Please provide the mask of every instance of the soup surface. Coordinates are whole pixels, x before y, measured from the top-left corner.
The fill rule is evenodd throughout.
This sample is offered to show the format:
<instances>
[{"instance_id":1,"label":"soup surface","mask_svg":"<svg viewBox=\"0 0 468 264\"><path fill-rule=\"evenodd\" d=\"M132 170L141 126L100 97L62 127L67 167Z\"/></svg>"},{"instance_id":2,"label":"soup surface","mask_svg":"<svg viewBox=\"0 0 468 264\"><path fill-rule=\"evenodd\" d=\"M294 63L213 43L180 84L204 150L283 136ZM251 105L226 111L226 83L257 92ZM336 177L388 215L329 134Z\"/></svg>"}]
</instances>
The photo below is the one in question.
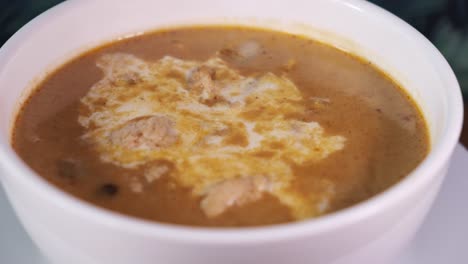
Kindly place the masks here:
<instances>
[{"instance_id":1,"label":"soup surface","mask_svg":"<svg viewBox=\"0 0 468 264\"><path fill-rule=\"evenodd\" d=\"M274 224L320 216L360 202L392 186L415 168L428 152L429 146L426 125L417 107L401 88L368 62L316 41L293 35L251 28L213 26L174 29L149 33L108 44L79 56L49 75L28 98L18 115L12 139L13 147L26 163L40 175L63 190L98 206L133 216L166 223L201 226L246 226Z\"/></svg>"}]
</instances>

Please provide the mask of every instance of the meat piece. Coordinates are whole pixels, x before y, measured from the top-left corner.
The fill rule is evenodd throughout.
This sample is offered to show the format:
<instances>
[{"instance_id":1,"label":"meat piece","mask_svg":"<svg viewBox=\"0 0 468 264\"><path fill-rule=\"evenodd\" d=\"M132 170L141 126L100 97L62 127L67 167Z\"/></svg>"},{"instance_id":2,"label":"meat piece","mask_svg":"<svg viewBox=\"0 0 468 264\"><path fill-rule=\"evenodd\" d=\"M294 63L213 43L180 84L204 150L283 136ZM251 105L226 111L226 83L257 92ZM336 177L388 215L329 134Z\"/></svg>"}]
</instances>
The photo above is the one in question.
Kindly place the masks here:
<instances>
[{"instance_id":1,"label":"meat piece","mask_svg":"<svg viewBox=\"0 0 468 264\"><path fill-rule=\"evenodd\" d=\"M236 47L225 47L218 51L217 55L228 60L234 61L238 63L243 63L248 60L252 59L265 52L259 42L252 40L241 43L241 44Z\"/></svg>"},{"instance_id":2,"label":"meat piece","mask_svg":"<svg viewBox=\"0 0 468 264\"><path fill-rule=\"evenodd\" d=\"M151 75L151 71L146 62L133 55L124 53L115 53L113 54L106 54L100 57L97 62L97 66L103 70L107 78L114 83L119 83L122 81L126 84L132 85L140 81L146 77Z\"/></svg>"},{"instance_id":3,"label":"meat piece","mask_svg":"<svg viewBox=\"0 0 468 264\"><path fill-rule=\"evenodd\" d=\"M199 97L200 101L205 102L211 101L215 100L219 92L219 88L215 84L214 79L215 73L216 73L214 69L204 65L203 65L193 70L188 79L188 89L193 93Z\"/></svg>"},{"instance_id":4,"label":"meat piece","mask_svg":"<svg viewBox=\"0 0 468 264\"><path fill-rule=\"evenodd\" d=\"M176 123L167 116L150 116L135 119L130 121L122 127L113 131L110 135L110 140L112 144L118 146L130 149L141 149L148 150L161 148L170 146L176 142L178 137L177 132L174 127Z\"/></svg>"},{"instance_id":5,"label":"meat piece","mask_svg":"<svg viewBox=\"0 0 468 264\"><path fill-rule=\"evenodd\" d=\"M145 170L144 176L148 183L152 183L154 181L159 179L170 170L170 167L168 165L164 164L156 164L151 166Z\"/></svg>"},{"instance_id":6,"label":"meat piece","mask_svg":"<svg viewBox=\"0 0 468 264\"><path fill-rule=\"evenodd\" d=\"M239 47L238 52L240 55L241 56L246 59L251 59L257 56L261 53L262 48L260 44L258 42L254 41L249 41L242 43Z\"/></svg>"},{"instance_id":7,"label":"meat piece","mask_svg":"<svg viewBox=\"0 0 468 264\"><path fill-rule=\"evenodd\" d=\"M241 206L248 203L253 202L262 198L263 192L271 190L271 182L267 177L261 176L254 176L252 177L246 177L226 180L215 185L209 188L205 196L201 202L201 207L207 217L213 218L220 215L232 206Z\"/></svg>"}]
</instances>

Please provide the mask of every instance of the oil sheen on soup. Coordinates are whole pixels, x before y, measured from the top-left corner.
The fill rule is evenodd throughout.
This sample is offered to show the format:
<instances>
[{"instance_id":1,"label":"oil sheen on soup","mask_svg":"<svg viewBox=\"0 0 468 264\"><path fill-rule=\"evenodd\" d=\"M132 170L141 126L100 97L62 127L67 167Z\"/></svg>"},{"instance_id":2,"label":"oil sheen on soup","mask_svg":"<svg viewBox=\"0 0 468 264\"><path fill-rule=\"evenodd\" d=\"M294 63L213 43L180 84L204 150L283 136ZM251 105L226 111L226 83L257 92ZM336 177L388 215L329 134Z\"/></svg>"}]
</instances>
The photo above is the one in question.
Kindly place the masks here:
<instances>
[{"instance_id":1,"label":"oil sheen on soup","mask_svg":"<svg viewBox=\"0 0 468 264\"><path fill-rule=\"evenodd\" d=\"M79 56L50 74L32 93L19 112L13 132L12 144L15 150L28 165L46 180L63 190L95 205L135 217L167 223L200 226L250 226L275 224L313 218L348 207L375 195L396 183L415 168L428 152L429 146L426 125L416 105L401 88L369 62L324 44L303 37L253 28L212 26L180 28L148 33L104 45Z\"/></svg>"}]
</instances>

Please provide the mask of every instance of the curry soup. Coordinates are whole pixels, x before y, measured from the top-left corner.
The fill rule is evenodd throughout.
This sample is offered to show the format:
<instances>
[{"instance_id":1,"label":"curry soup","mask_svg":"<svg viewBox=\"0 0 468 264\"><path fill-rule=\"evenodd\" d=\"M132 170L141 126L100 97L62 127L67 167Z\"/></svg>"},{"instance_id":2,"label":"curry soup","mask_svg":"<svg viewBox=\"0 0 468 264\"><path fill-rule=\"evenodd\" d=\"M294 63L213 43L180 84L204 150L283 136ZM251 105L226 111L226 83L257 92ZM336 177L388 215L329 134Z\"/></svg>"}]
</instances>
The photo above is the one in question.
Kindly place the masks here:
<instances>
[{"instance_id":1,"label":"curry soup","mask_svg":"<svg viewBox=\"0 0 468 264\"><path fill-rule=\"evenodd\" d=\"M412 99L394 82L370 63L332 47L307 38L259 29L239 27L212 26L174 29L149 33L104 45L79 56L49 75L32 93L19 112L13 132L12 144L17 153L33 170L60 189L95 205L135 217L167 223L198 226L249 226L274 224L313 218L356 204L392 186L415 168L429 152L429 141L425 121Z\"/></svg>"}]
</instances>

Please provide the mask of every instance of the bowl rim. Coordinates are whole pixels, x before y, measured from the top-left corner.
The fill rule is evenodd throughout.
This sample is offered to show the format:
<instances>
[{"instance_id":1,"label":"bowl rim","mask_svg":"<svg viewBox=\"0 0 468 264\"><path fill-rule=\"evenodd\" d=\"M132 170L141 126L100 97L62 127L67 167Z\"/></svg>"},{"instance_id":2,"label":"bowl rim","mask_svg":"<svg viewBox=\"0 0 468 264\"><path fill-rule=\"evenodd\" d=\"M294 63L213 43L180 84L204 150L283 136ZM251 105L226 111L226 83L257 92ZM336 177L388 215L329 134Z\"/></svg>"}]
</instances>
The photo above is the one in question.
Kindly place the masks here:
<instances>
[{"instance_id":1,"label":"bowl rim","mask_svg":"<svg viewBox=\"0 0 468 264\"><path fill-rule=\"evenodd\" d=\"M38 175L24 163L15 153L10 144L10 139L6 142L0 138L0 165L4 170L6 174L15 175L15 180L29 188L36 195L42 195L45 199L66 211L84 219L143 236L159 237L169 240L198 243L217 244L244 244L274 241L318 234L352 224L378 213L399 201L403 200L415 190L424 186L430 181L430 177L425 176L444 169L456 145L461 132L463 116L463 102L460 89L455 75L447 62L438 50L418 31L394 15L364 0L332 0L365 13L371 13L375 16L389 20L406 33L414 37L415 41L424 49L446 84L447 94L446 102L447 114L440 142L434 145L426 158L409 174L397 184L367 200L345 209L313 219L297 222L269 226L240 228L215 228L193 227L167 224L144 220L112 212L90 204L62 191L49 183ZM35 18L21 29L0 48L0 72L2 57L9 53L38 26L59 13L78 6L84 1L66 1L52 8Z\"/></svg>"}]
</instances>

